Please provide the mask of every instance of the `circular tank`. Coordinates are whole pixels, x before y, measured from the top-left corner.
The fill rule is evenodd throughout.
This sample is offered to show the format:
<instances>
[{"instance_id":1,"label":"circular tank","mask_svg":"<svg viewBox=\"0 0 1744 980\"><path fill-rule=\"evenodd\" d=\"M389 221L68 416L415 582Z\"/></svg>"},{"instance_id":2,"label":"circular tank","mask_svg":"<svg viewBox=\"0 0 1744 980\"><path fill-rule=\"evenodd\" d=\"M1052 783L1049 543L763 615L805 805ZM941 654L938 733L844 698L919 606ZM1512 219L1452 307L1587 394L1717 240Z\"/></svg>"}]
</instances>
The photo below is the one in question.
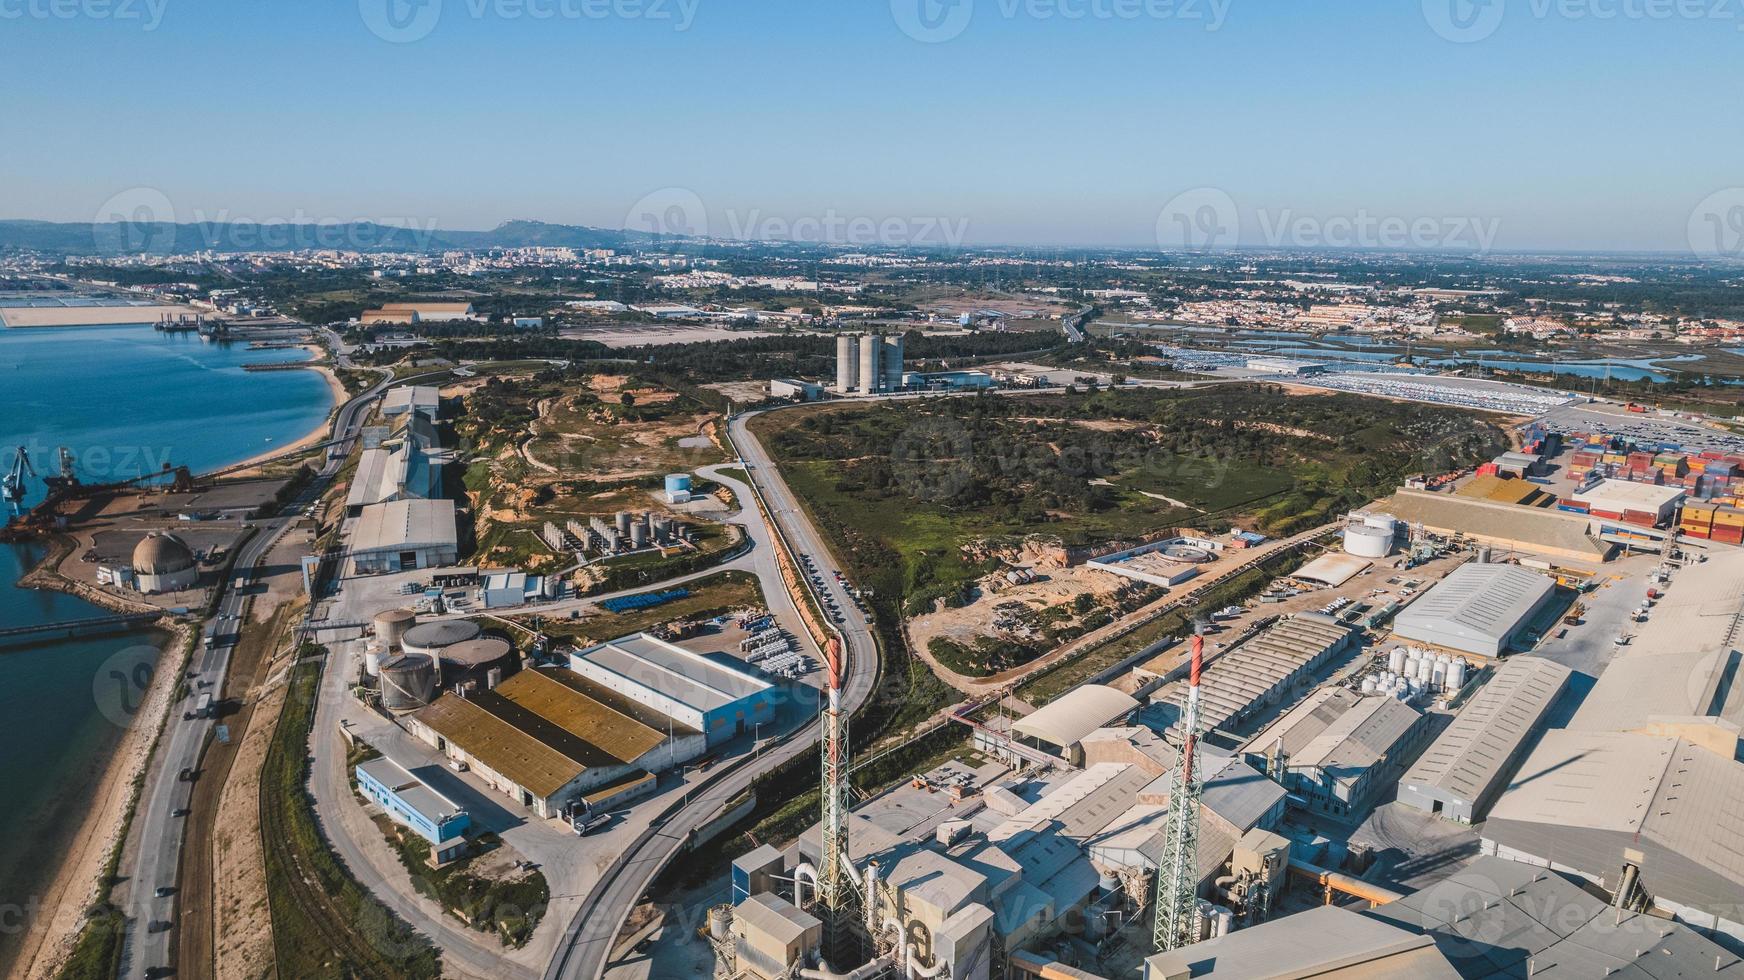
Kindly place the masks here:
<instances>
[{"instance_id":1,"label":"circular tank","mask_svg":"<svg viewBox=\"0 0 1744 980\"><path fill-rule=\"evenodd\" d=\"M632 549L640 549L646 547L648 543L648 525L642 521L635 521L630 528L630 540Z\"/></svg>"},{"instance_id":2,"label":"circular tank","mask_svg":"<svg viewBox=\"0 0 1744 980\"><path fill-rule=\"evenodd\" d=\"M1363 517L1363 525L1370 528L1384 531L1390 536L1397 532L1397 520L1390 515L1382 514L1370 514Z\"/></svg>"},{"instance_id":3,"label":"circular tank","mask_svg":"<svg viewBox=\"0 0 1744 980\"><path fill-rule=\"evenodd\" d=\"M692 485L692 480L690 474L672 474L665 477L665 490L669 493L690 492Z\"/></svg>"},{"instance_id":4,"label":"circular tank","mask_svg":"<svg viewBox=\"0 0 1744 980\"><path fill-rule=\"evenodd\" d=\"M1364 680L1361 686L1361 693L1365 695L1371 695L1375 694L1379 691L1380 685L1378 679L1372 677Z\"/></svg>"},{"instance_id":5,"label":"circular tank","mask_svg":"<svg viewBox=\"0 0 1744 980\"><path fill-rule=\"evenodd\" d=\"M1398 673L1402 671L1405 665L1407 658L1407 653L1403 647L1396 647L1389 653L1388 666L1388 670L1394 673Z\"/></svg>"},{"instance_id":6,"label":"circular tank","mask_svg":"<svg viewBox=\"0 0 1744 980\"><path fill-rule=\"evenodd\" d=\"M1437 663L1432 670L1431 686L1436 689L1443 689L1446 683L1447 669L1447 665L1439 663Z\"/></svg>"},{"instance_id":7,"label":"circular tank","mask_svg":"<svg viewBox=\"0 0 1744 980\"><path fill-rule=\"evenodd\" d=\"M364 658L364 672L369 677L377 677L380 672L380 664L383 657L383 646L378 642L373 641L367 645Z\"/></svg>"},{"instance_id":8,"label":"circular tank","mask_svg":"<svg viewBox=\"0 0 1744 980\"><path fill-rule=\"evenodd\" d=\"M721 904L711 908L709 912L708 925L710 937L714 939L722 939L731 935L731 926L734 916L733 906L729 904Z\"/></svg>"},{"instance_id":9,"label":"circular tank","mask_svg":"<svg viewBox=\"0 0 1744 980\"><path fill-rule=\"evenodd\" d=\"M1393 532L1363 525L1354 525L1345 529L1343 539L1345 552L1354 556L1375 559L1385 558L1391 553L1393 542Z\"/></svg>"},{"instance_id":10,"label":"circular tank","mask_svg":"<svg viewBox=\"0 0 1744 980\"><path fill-rule=\"evenodd\" d=\"M631 513L627 511L622 511L615 514L615 522L616 528L620 534L627 535L630 533L633 518Z\"/></svg>"},{"instance_id":11,"label":"circular tank","mask_svg":"<svg viewBox=\"0 0 1744 980\"><path fill-rule=\"evenodd\" d=\"M431 657L409 652L381 664L381 688L382 706L391 711L410 711L429 705L437 687L437 674L436 663Z\"/></svg>"},{"instance_id":12,"label":"circular tank","mask_svg":"<svg viewBox=\"0 0 1744 980\"><path fill-rule=\"evenodd\" d=\"M411 609L396 609L378 613L374 619L375 637L387 651L399 651L405 633L416 624L416 615Z\"/></svg>"},{"instance_id":13,"label":"circular tank","mask_svg":"<svg viewBox=\"0 0 1744 980\"><path fill-rule=\"evenodd\" d=\"M1448 666L1446 678L1447 689L1451 692L1456 692L1463 688L1467 669L1464 661L1458 660Z\"/></svg>"},{"instance_id":14,"label":"circular tank","mask_svg":"<svg viewBox=\"0 0 1744 980\"><path fill-rule=\"evenodd\" d=\"M1419 662L1415 680L1421 685L1427 685L1432 679L1435 665L1433 660L1429 658L1425 658Z\"/></svg>"},{"instance_id":15,"label":"circular tank","mask_svg":"<svg viewBox=\"0 0 1744 980\"><path fill-rule=\"evenodd\" d=\"M405 652L432 655L448 647L476 639L482 634L482 629L475 623L468 620L444 620L416 625L403 634L401 646Z\"/></svg>"},{"instance_id":16,"label":"circular tank","mask_svg":"<svg viewBox=\"0 0 1744 980\"><path fill-rule=\"evenodd\" d=\"M485 636L440 648L439 655L443 685L447 686L484 677L486 672L493 668L500 668L512 660L513 648L508 641L495 637Z\"/></svg>"}]
</instances>

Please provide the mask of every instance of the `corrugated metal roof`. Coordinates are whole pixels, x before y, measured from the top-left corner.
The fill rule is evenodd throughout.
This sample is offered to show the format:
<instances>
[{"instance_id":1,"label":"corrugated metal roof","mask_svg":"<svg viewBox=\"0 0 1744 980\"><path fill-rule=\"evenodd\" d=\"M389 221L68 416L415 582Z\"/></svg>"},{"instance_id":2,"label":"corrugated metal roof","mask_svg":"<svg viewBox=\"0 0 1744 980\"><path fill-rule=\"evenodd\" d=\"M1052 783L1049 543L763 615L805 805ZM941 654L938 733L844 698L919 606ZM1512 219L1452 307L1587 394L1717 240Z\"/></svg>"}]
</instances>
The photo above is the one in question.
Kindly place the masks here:
<instances>
[{"instance_id":1,"label":"corrugated metal roof","mask_svg":"<svg viewBox=\"0 0 1744 980\"><path fill-rule=\"evenodd\" d=\"M1599 832L1645 838L1703 868L1738 884L1739 894L1744 894L1744 765L1675 738L1636 734L1555 730L1546 734L1491 813L1487 836L1510 823L1551 825L1559 835ZM1652 890L1676 902L1680 888L1675 875L1662 868ZM1596 874L1610 874L1615 868L1581 869Z\"/></svg>"},{"instance_id":2,"label":"corrugated metal roof","mask_svg":"<svg viewBox=\"0 0 1744 980\"><path fill-rule=\"evenodd\" d=\"M1094 731L1136 709L1139 703L1126 694L1106 686L1087 684L1076 688L1014 724L1013 731L1018 735L1035 738L1054 745L1067 746L1075 744Z\"/></svg>"},{"instance_id":3,"label":"corrugated metal roof","mask_svg":"<svg viewBox=\"0 0 1744 980\"><path fill-rule=\"evenodd\" d=\"M350 548L353 552L397 551L428 547L439 548L457 547L458 537L455 502L448 500L411 499L365 506L351 533Z\"/></svg>"},{"instance_id":4,"label":"corrugated metal roof","mask_svg":"<svg viewBox=\"0 0 1744 980\"><path fill-rule=\"evenodd\" d=\"M739 904L734 910L735 921L759 933L769 936L785 946L799 942L810 930L821 929L821 921L777 895L764 893L751 896Z\"/></svg>"},{"instance_id":5,"label":"corrugated metal roof","mask_svg":"<svg viewBox=\"0 0 1744 980\"><path fill-rule=\"evenodd\" d=\"M697 710L709 711L724 707L744 698L769 689L769 683L645 634L635 634L575 652L571 659L587 660L606 670L661 693Z\"/></svg>"},{"instance_id":6,"label":"corrugated metal roof","mask_svg":"<svg viewBox=\"0 0 1744 980\"><path fill-rule=\"evenodd\" d=\"M1201 693L1203 723L1208 729L1222 726L1328 655L1331 650L1349 640L1351 629L1328 617L1306 614L1282 620L1260 634L1217 657L1204 670ZM1179 686L1175 699L1184 704L1186 685ZM1178 725L1170 730L1179 733Z\"/></svg>"},{"instance_id":7,"label":"corrugated metal roof","mask_svg":"<svg viewBox=\"0 0 1744 980\"><path fill-rule=\"evenodd\" d=\"M1537 657L1516 657L1504 663L1404 776L1402 782L1410 785L1435 786L1463 800L1475 802L1493 787L1520 746L1565 688L1571 671L1563 665Z\"/></svg>"},{"instance_id":8,"label":"corrugated metal roof","mask_svg":"<svg viewBox=\"0 0 1744 980\"><path fill-rule=\"evenodd\" d=\"M541 798L550 797L583 773L588 767L472 702L454 695L444 695L412 716L458 746L481 763Z\"/></svg>"},{"instance_id":9,"label":"corrugated metal roof","mask_svg":"<svg viewBox=\"0 0 1744 980\"><path fill-rule=\"evenodd\" d=\"M1536 980L1580 980L1603 977L1643 980L1699 976L1728 980L1744 980L1744 962L1684 925L1665 919L1616 910L1561 874L1495 857L1483 857L1447 879L1365 913L1370 917L1429 934L1463 977L1473 980L1532 977Z\"/></svg>"},{"instance_id":10,"label":"corrugated metal roof","mask_svg":"<svg viewBox=\"0 0 1744 980\"><path fill-rule=\"evenodd\" d=\"M1381 762L1423 717L1415 709L1390 697L1357 695L1343 688L1321 688L1246 743L1247 752L1266 752L1281 744L1291 767L1314 767L1333 773L1353 773Z\"/></svg>"},{"instance_id":11,"label":"corrugated metal roof","mask_svg":"<svg viewBox=\"0 0 1744 980\"><path fill-rule=\"evenodd\" d=\"M552 723L578 738L604 751L618 762L629 764L656 748L665 740L665 733L643 724L560 682L551 675L558 672L533 669L518 672L494 689L496 694Z\"/></svg>"},{"instance_id":12,"label":"corrugated metal roof","mask_svg":"<svg viewBox=\"0 0 1744 980\"><path fill-rule=\"evenodd\" d=\"M1456 570L1397 616L1394 630L1400 635L1436 643L1436 636L1473 640L1498 646L1555 590L1555 583L1543 575L1515 565L1467 563Z\"/></svg>"},{"instance_id":13,"label":"corrugated metal roof","mask_svg":"<svg viewBox=\"0 0 1744 980\"><path fill-rule=\"evenodd\" d=\"M1744 669L1740 669L1739 643L1744 643L1744 552L1715 553L1708 561L1678 573L1630 644L1617 652L1569 725L1573 728L1594 731L1634 730L1646 727L1654 717L1711 716L1744 726Z\"/></svg>"},{"instance_id":14,"label":"corrugated metal roof","mask_svg":"<svg viewBox=\"0 0 1744 980\"><path fill-rule=\"evenodd\" d=\"M1411 977L1426 980L1455 980L1460 976L1440 953L1432 939L1357 912L1334 906L1321 906L1293 915L1288 915L1220 937L1147 958L1145 976L1153 978L1184 976L1249 980L1255 978L1326 976L1349 977Z\"/></svg>"}]
</instances>

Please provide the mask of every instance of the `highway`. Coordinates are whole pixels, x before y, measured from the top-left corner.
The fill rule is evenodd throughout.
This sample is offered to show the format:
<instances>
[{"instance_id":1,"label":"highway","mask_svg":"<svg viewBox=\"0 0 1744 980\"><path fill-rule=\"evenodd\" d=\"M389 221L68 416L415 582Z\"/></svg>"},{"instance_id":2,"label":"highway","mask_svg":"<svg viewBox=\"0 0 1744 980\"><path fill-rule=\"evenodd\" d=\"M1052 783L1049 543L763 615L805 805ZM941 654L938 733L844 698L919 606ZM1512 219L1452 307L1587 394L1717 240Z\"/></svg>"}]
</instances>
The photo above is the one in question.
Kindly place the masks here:
<instances>
[{"instance_id":1,"label":"highway","mask_svg":"<svg viewBox=\"0 0 1744 980\"><path fill-rule=\"evenodd\" d=\"M139 979L174 966L170 950L174 929L152 932L148 925L155 921L174 923L185 818L171 815L188 804L191 787L179 778L182 770L195 768L215 723L212 719L184 719L180 713L198 692L221 692L236 638L233 632L228 641L208 645L202 641L190 658L191 691L187 700L172 704L140 796L123 865L124 884L119 887L117 899L128 913L120 976ZM238 552L233 575L252 579L255 568L310 504L319 499L343 465L350 441L356 437L368 410L390 382L386 377L377 385L343 404L333 418L333 437L345 442L332 448L316 478L276 517L256 523L255 532ZM244 593L219 584L223 593L215 618L242 617L247 610Z\"/></svg>"},{"instance_id":2,"label":"highway","mask_svg":"<svg viewBox=\"0 0 1744 980\"><path fill-rule=\"evenodd\" d=\"M626 847L604 873L571 922L545 975L548 980L596 980L605 973L612 944L635 904L667 864L682 851L692 832L718 816L757 776L799 756L814 752L821 733L816 720L760 752L724 769L687 799L654 819L648 830ZM824 585L812 579L813 594L832 594L844 618L838 625L847 659L843 703L855 713L871 699L878 675L878 652L870 627L832 571L823 539L807 518L759 442L745 424L759 412L732 417L728 430L754 486L749 488L715 470L707 475L740 493L751 488L763 501L795 553L814 556Z\"/></svg>"}]
</instances>

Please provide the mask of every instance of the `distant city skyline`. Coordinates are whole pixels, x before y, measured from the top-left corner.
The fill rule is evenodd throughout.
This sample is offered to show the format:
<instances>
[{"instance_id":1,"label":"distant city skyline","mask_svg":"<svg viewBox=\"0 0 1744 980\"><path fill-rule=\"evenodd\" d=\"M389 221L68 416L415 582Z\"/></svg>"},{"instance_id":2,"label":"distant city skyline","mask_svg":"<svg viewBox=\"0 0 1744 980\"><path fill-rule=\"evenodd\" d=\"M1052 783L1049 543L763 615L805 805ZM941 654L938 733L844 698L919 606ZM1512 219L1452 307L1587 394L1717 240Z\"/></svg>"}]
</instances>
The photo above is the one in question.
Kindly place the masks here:
<instances>
[{"instance_id":1,"label":"distant city skyline","mask_svg":"<svg viewBox=\"0 0 1744 980\"><path fill-rule=\"evenodd\" d=\"M143 214L180 221L360 221L479 231L516 218L599 227L883 245L1358 247L1474 251L1734 252L1744 234L1744 134L1731 75L1744 41L1744 11L1589 0L1358 2L1333 6L1223 0L902 0L830 5L780 0L364 0L327 5L239 5L210 0L0 0L0 82L15 94L0 122L6 150L0 217L80 222Z\"/></svg>"}]
</instances>

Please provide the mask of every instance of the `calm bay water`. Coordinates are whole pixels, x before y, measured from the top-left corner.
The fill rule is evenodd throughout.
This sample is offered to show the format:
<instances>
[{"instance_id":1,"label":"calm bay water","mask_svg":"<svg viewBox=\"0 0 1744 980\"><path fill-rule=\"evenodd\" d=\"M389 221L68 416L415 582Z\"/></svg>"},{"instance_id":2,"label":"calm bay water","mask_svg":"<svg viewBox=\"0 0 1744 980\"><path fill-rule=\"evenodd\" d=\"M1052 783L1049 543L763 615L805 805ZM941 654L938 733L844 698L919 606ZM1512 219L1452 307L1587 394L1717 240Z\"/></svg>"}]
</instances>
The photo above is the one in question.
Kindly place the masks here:
<instances>
[{"instance_id":1,"label":"calm bay water","mask_svg":"<svg viewBox=\"0 0 1744 980\"><path fill-rule=\"evenodd\" d=\"M245 372L243 363L303 360L304 350L248 350L246 344L216 345L190 335L162 334L146 326L0 330L0 374L7 410L0 422L0 466L11 466L15 446L26 446L39 473L53 472L57 446L73 449L82 480L113 480L160 470L164 462L207 471L294 442L323 422L332 406L327 382L313 371ZM105 765L138 705L138 694L155 662L161 634L145 633L0 649L0 717L7 721L7 744L0 756L0 824L0 970L10 958L35 896L41 894L84 815ZM27 625L104 614L104 610L69 595L15 588L14 583L42 552L36 545L0 546L0 625ZM42 499L43 484L32 478L26 504Z\"/></svg>"}]
</instances>

